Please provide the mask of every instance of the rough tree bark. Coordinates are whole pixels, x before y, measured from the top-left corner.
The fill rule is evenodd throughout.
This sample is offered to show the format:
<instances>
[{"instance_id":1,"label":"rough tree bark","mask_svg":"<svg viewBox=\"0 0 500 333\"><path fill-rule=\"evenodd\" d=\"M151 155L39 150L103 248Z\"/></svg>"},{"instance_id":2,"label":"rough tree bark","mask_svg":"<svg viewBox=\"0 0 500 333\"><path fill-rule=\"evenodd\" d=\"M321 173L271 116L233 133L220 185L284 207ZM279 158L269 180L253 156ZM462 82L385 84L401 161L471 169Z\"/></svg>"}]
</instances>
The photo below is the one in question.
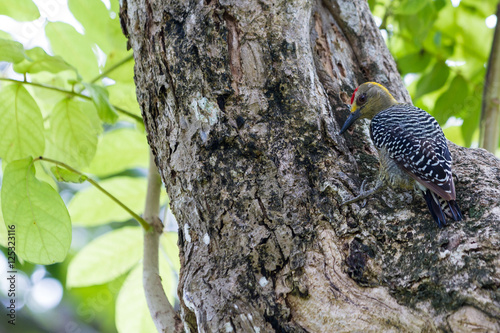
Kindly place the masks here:
<instances>
[{"instance_id":1,"label":"rough tree bark","mask_svg":"<svg viewBox=\"0 0 500 333\"><path fill-rule=\"evenodd\" d=\"M395 332L499 330L500 310L500 162L484 150L465 149L451 144L459 203L466 218L443 229L437 229L422 199L411 192L388 190L368 201L364 208L357 204L339 207L339 203L358 193L361 178L375 179L378 161L364 124L342 138L337 133L348 112L346 104L356 85L372 79L385 85L401 102L410 100L364 0L286 1L245 0L229 1L122 0L121 20L135 56L137 92L150 142L179 224L179 243L182 265L178 292L181 303L181 317L188 332Z\"/></svg>"}]
</instances>

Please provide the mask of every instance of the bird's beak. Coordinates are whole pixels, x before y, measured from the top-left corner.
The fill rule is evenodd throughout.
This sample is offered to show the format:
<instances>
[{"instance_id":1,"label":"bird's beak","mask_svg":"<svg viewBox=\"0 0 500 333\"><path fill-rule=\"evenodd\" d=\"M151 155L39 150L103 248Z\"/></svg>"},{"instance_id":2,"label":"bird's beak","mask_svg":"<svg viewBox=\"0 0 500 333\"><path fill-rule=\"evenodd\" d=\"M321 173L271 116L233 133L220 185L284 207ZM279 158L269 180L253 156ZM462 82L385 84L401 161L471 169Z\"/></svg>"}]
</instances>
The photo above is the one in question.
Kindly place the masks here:
<instances>
[{"instance_id":1,"label":"bird's beak","mask_svg":"<svg viewBox=\"0 0 500 333\"><path fill-rule=\"evenodd\" d=\"M339 135L341 135L359 118L360 118L361 113L360 108L358 108L356 104L355 102L352 106L350 115L347 119L342 127L341 131L340 129Z\"/></svg>"}]
</instances>

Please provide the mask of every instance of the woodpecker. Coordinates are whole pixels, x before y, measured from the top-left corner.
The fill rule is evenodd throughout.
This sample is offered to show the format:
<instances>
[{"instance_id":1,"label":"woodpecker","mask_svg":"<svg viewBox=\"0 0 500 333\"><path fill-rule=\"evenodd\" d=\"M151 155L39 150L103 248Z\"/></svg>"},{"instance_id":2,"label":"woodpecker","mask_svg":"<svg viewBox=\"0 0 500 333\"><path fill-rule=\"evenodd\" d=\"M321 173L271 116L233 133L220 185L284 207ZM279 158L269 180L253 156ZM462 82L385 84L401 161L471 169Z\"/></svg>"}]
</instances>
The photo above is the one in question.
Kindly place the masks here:
<instances>
[{"instance_id":1,"label":"woodpecker","mask_svg":"<svg viewBox=\"0 0 500 333\"><path fill-rule=\"evenodd\" d=\"M364 118L371 119L370 126L370 136L379 153L380 165L379 177L375 188L369 191L365 191L363 182L360 195L342 204L347 204L363 199L376 192L387 184L408 190L415 187L421 191L433 218L440 228L446 225L445 215L455 221L459 221L463 218L457 203L454 183L451 170L452 160L443 131L435 119L425 111L412 105L397 102L385 87L375 82L365 82L354 91L351 98L351 113L345 122L339 134L343 134L357 119Z\"/></svg>"}]
</instances>

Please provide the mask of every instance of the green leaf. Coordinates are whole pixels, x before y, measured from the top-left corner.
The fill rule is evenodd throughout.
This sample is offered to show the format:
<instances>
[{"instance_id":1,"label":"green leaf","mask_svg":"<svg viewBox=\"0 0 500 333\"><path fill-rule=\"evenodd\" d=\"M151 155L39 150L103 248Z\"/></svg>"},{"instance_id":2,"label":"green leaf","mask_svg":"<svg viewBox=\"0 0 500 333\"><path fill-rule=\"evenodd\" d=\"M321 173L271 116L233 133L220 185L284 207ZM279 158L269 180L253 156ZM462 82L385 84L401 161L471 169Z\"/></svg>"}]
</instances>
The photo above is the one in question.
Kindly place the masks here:
<instances>
[{"instance_id":1,"label":"green leaf","mask_svg":"<svg viewBox=\"0 0 500 333\"><path fill-rule=\"evenodd\" d=\"M460 5L460 6L465 8L470 12L474 13L480 16L486 17L490 15L495 14L496 6L499 2L491 0L489 1L465 0L461 0Z\"/></svg>"},{"instance_id":2,"label":"green leaf","mask_svg":"<svg viewBox=\"0 0 500 333\"><path fill-rule=\"evenodd\" d=\"M114 123L118 120L118 115L115 109L109 101L108 93L106 89L102 87L98 86L94 84L84 82L83 84L89 93L97 109L99 117L101 118L101 120L107 123Z\"/></svg>"},{"instance_id":3,"label":"green leaf","mask_svg":"<svg viewBox=\"0 0 500 333\"><path fill-rule=\"evenodd\" d=\"M55 105L50 120L50 125L52 140L55 149L47 154L55 159L63 161L75 167L87 166L92 160L95 154L97 147L97 134L89 118L86 113L82 111L80 102L69 99L65 99Z\"/></svg>"},{"instance_id":4,"label":"green leaf","mask_svg":"<svg viewBox=\"0 0 500 333\"><path fill-rule=\"evenodd\" d=\"M42 115L35 101L24 87L20 84L3 86L0 92L0 157L6 161L11 161L31 156L37 156L43 154L45 147L44 132Z\"/></svg>"},{"instance_id":5,"label":"green leaf","mask_svg":"<svg viewBox=\"0 0 500 333\"><path fill-rule=\"evenodd\" d=\"M96 42L99 47L107 55L104 71L108 70L124 59L132 54L131 50L127 50L127 39L123 34L119 20L119 12L109 11L101 0L89 0L85 1L75 0L69 0L68 5L77 20L80 21L85 29L85 35L94 42ZM116 81L128 81L133 80L133 60L112 69L106 76ZM105 34L101 33L106 30Z\"/></svg>"},{"instance_id":6,"label":"green leaf","mask_svg":"<svg viewBox=\"0 0 500 333\"><path fill-rule=\"evenodd\" d=\"M415 14L424 8L430 1L431 0L401 0L401 4L400 5L395 7L394 9L394 13L396 14L405 15L411 15Z\"/></svg>"},{"instance_id":7,"label":"green leaf","mask_svg":"<svg viewBox=\"0 0 500 333\"><path fill-rule=\"evenodd\" d=\"M413 99L417 99L424 95L439 89L445 84L448 78L450 72L449 68L444 61L438 61L434 66L430 72L422 76L417 84L416 93Z\"/></svg>"},{"instance_id":8,"label":"green leaf","mask_svg":"<svg viewBox=\"0 0 500 333\"><path fill-rule=\"evenodd\" d=\"M456 75L454 79L451 82L448 88L437 100L434 106L432 114L436 119L440 125L444 125L448 119L450 117L454 115L456 116L464 109L465 105L465 101L469 93L467 82L461 75Z\"/></svg>"},{"instance_id":9,"label":"green leaf","mask_svg":"<svg viewBox=\"0 0 500 333\"><path fill-rule=\"evenodd\" d=\"M35 86L29 86L28 89L37 103L42 113L44 119L49 117L55 105L61 101L66 95L58 91ZM75 71L64 71L60 72L55 75L46 71L35 73L36 74L30 73L29 75L30 81L37 84L48 86L57 87L64 90L72 91L74 87L67 82L75 77ZM90 100L88 102L95 111L95 109Z\"/></svg>"},{"instance_id":10,"label":"green leaf","mask_svg":"<svg viewBox=\"0 0 500 333\"><path fill-rule=\"evenodd\" d=\"M0 246L7 247L8 239L7 240L8 235L7 228L9 227L5 225L5 224L1 210L0 211ZM0 197L0 208L1 206L1 195Z\"/></svg>"},{"instance_id":11,"label":"green leaf","mask_svg":"<svg viewBox=\"0 0 500 333\"><path fill-rule=\"evenodd\" d=\"M63 201L57 192L49 185L36 179L31 157L9 163L5 170L1 191L2 201L2 210L6 225L12 224L16 226L16 254L21 258L32 263L48 265L64 260L70 247L72 234L70 217Z\"/></svg>"},{"instance_id":12,"label":"green leaf","mask_svg":"<svg viewBox=\"0 0 500 333\"><path fill-rule=\"evenodd\" d=\"M75 67L85 80L91 79L99 74L97 58L93 51L94 43L87 38L76 31L74 27L68 24L60 22L48 22L45 28L46 35L50 41L52 49L55 54L60 56L66 61Z\"/></svg>"},{"instance_id":13,"label":"green leaf","mask_svg":"<svg viewBox=\"0 0 500 333\"><path fill-rule=\"evenodd\" d=\"M15 4L9 1L0 1L0 15L4 15L9 16L14 19L18 21L31 21L35 20L40 17L40 12L39 14L38 8L33 2L32 0L16 0Z\"/></svg>"},{"instance_id":14,"label":"green leaf","mask_svg":"<svg viewBox=\"0 0 500 333\"><path fill-rule=\"evenodd\" d=\"M124 221L128 220L132 217L121 207L104 194L94 187L90 187L80 191L73 197L68 206L74 225L89 226L95 226L104 224L115 221ZM146 195L147 182L145 178L117 177L116 177L99 182L100 185L121 201L133 211L138 214L142 213Z\"/></svg>"},{"instance_id":15,"label":"green leaf","mask_svg":"<svg viewBox=\"0 0 500 333\"><path fill-rule=\"evenodd\" d=\"M79 0L69 0L67 5L77 20L82 24L85 29L85 35L98 44L98 45L107 55L114 50L119 49L126 51L126 39L121 30L118 14L113 20L111 17L110 12L101 0L87 0L83 1Z\"/></svg>"},{"instance_id":16,"label":"green leaf","mask_svg":"<svg viewBox=\"0 0 500 333\"><path fill-rule=\"evenodd\" d=\"M35 167L35 173L36 175L38 180L49 184L54 190L59 191L58 185L57 184L52 174L49 169L45 167L43 163L34 163Z\"/></svg>"},{"instance_id":17,"label":"green leaf","mask_svg":"<svg viewBox=\"0 0 500 333\"><path fill-rule=\"evenodd\" d=\"M79 174L64 168L58 167L60 166L52 166L51 169L52 174L56 177L57 181L62 182L78 183L82 183L86 181L88 178L87 176Z\"/></svg>"},{"instance_id":18,"label":"green leaf","mask_svg":"<svg viewBox=\"0 0 500 333\"><path fill-rule=\"evenodd\" d=\"M422 44L428 35L437 17L437 13L435 8L431 3L427 3L423 8L413 15L407 15L399 16L399 21L401 29L401 33L406 36L410 36L412 43L419 48L422 48Z\"/></svg>"},{"instance_id":19,"label":"green leaf","mask_svg":"<svg viewBox=\"0 0 500 333\"><path fill-rule=\"evenodd\" d=\"M405 73L417 73L422 72L426 69L429 64L431 60L431 55L423 50L419 52L406 55L400 58L397 62L400 72Z\"/></svg>"},{"instance_id":20,"label":"green leaf","mask_svg":"<svg viewBox=\"0 0 500 333\"><path fill-rule=\"evenodd\" d=\"M480 118L481 110L481 103L480 98L474 99L475 98L467 100L467 108L465 113L462 117L464 121L461 127L461 131L464 141L464 147L470 147L475 139L477 140L479 129Z\"/></svg>"},{"instance_id":21,"label":"green leaf","mask_svg":"<svg viewBox=\"0 0 500 333\"><path fill-rule=\"evenodd\" d=\"M12 40L12 35L6 32L7 31L0 30L0 38L7 40Z\"/></svg>"},{"instance_id":22,"label":"green leaf","mask_svg":"<svg viewBox=\"0 0 500 333\"><path fill-rule=\"evenodd\" d=\"M141 116L141 112L136 96L136 88L135 84L132 79L129 83L124 83L120 82L114 85L106 87L109 93L109 99L112 104L122 108L137 115ZM130 117L126 117L127 121L130 121ZM109 77L115 77L110 75Z\"/></svg>"},{"instance_id":23,"label":"green leaf","mask_svg":"<svg viewBox=\"0 0 500 333\"><path fill-rule=\"evenodd\" d=\"M178 239L178 232L164 232L160 237L160 244L162 251L161 253L166 255L162 258L168 262L173 271L178 272L180 271L179 249L177 245Z\"/></svg>"},{"instance_id":24,"label":"green leaf","mask_svg":"<svg viewBox=\"0 0 500 333\"><path fill-rule=\"evenodd\" d=\"M131 55L133 52L129 51L118 49L120 50L114 50L107 54L106 65L105 63L104 71L110 70L106 76L112 79L118 83L125 83L130 84L135 86L134 79L134 62L133 58L118 66L114 67L116 65ZM135 99L135 90L133 96ZM113 66L114 68L111 70Z\"/></svg>"},{"instance_id":25,"label":"green leaf","mask_svg":"<svg viewBox=\"0 0 500 333\"><path fill-rule=\"evenodd\" d=\"M106 132L99 143L96 154L89 168L88 172L92 173L100 177L116 174L126 170L138 167L147 167L149 162L149 147L146 139L146 135L134 129L128 128L124 128Z\"/></svg>"},{"instance_id":26,"label":"green leaf","mask_svg":"<svg viewBox=\"0 0 500 333\"><path fill-rule=\"evenodd\" d=\"M119 333L144 333L157 332L148 309L142 283L142 265L137 265L135 269L129 274L122 287L118 295L116 302L116 310L115 321L117 329ZM175 287L175 283L171 271L163 260L159 260L159 267L162 284L170 303L174 305L173 291Z\"/></svg>"},{"instance_id":27,"label":"green leaf","mask_svg":"<svg viewBox=\"0 0 500 333\"><path fill-rule=\"evenodd\" d=\"M25 59L24 48L22 44L18 42L5 39L0 39L0 61L4 61L12 63L16 63L20 62Z\"/></svg>"},{"instance_id":28,"label":"green leaf","mask_svg":"<svg viewBox=\"0 0 500 333\"><path fill-rule=\"evenodd\" d=\"M465 146L465 142L462 135L461 130L461 126L449 126L451 127L444 128L443 131L446 138L451 141L458 145L463 146Z\"/></svg>"},{"instance_id":29,"label":"green leaf","mask_svg":"<svg viewBox=\"0 0 500 333\"><path fill-rule=\"evenodd\" d=\"M375 0L368 0L368 4L371 12L373 13L374 10L377 3L377 1Z\"/></svg>"},{"instance_id":30,"label":"green leaf","mask_svg":"<svg viewBox=\"0 0 500 333\"><path fill-rule=\"evenodd\" d=\"M485 24L485 17L478 15L474 15L464 10L459 5L456 17L457 23L460 27L460 33L461 37L459 40L461 41L465 59L469 57L475 57L483 62L487 62L491 47L491 43L493 34L493 30L488 28Z\"/></svg>"},{"instance_id":31,"label":"green leaf","mask_svg":"<svg viewBox=\"0 0 500 333\"><path fill-rule=\"evenodd\" d=\"M97 110L93 102L91 101L81 101L81 107L82 111L86 114L91 122L95 132L99 135L103 132L104 128L103 127L103 123L99 117Z\"/></svg>"},{"instance_id":32,"label":"green leaf","mask_svg":"<svg viewBox=\"0 0 500 333\"><path fill-rule=\"evenodd\" d=\"M440 11L444 6L445 8L446 2L446 0L435 0L434 2L434 6L437 11Z\"/></svg>"},{"instance_id":33,"label":"green leaf","mask_svg":"<svg viewBox=\"0 0 500 333\"><path fill-rule=\"evenodd\" d=\"M75 256L69 265L68 269L67 284L68 287L82 287L102 284L113 280L128 271L138 263L142 256L143 248L143 235L142 228L138 227L124 227L119 229L109 232L99 237L88 244Z\"/></svg>"},{"instance_id":34,"label":"green leaf","mask_svg":"<svg viewBox=\"0 0 500 333\"><path fill-rule=\"evenodd\" d=\"M23 61L18 63L13 66L14 71L21 73L38 73L44 71L52 73L58 73L62 71L69 70L75 70L72 66L65 62L61 57L48 55L41 47L36 47L25 51L26 57Z\"/></svg>"}]
</instances>

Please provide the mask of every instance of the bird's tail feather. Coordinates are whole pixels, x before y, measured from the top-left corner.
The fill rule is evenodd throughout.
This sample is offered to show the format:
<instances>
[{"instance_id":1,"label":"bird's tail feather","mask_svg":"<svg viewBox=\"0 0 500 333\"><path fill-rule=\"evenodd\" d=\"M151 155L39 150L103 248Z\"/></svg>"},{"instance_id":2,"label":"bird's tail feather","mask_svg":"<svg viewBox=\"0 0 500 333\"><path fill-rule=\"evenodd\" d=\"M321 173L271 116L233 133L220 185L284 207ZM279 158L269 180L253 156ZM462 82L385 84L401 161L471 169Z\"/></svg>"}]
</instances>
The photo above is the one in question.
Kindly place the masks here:
<instances>
[{"instance_id":1,"label":"bird's tail feather","mask_svg":"<svg viewBox=\"0 0 500 333\"><path fill-rule=\"evenodd\" d=\"M455 221L459 221L463 219L463 217L459 207L458 206L455 200L451 200L447 202L445 201L447 204L447 205L444 210L444 212L448 217L453 219Z\"/></svg>"},{"instance_id":2,"label":"bird's tail feather","mask_svg":"<svg viewBox=\"0 0 500 333\"><path fill-rule=\"evenodd\" d=\"M455 221L460 221L463 217L459 208L455 200L447 201L437 195L428 189L425 190L423 194L429 210L433 218L440 228L446 225L446 220L445 215Z\"/></svg>"}]
</instances>

